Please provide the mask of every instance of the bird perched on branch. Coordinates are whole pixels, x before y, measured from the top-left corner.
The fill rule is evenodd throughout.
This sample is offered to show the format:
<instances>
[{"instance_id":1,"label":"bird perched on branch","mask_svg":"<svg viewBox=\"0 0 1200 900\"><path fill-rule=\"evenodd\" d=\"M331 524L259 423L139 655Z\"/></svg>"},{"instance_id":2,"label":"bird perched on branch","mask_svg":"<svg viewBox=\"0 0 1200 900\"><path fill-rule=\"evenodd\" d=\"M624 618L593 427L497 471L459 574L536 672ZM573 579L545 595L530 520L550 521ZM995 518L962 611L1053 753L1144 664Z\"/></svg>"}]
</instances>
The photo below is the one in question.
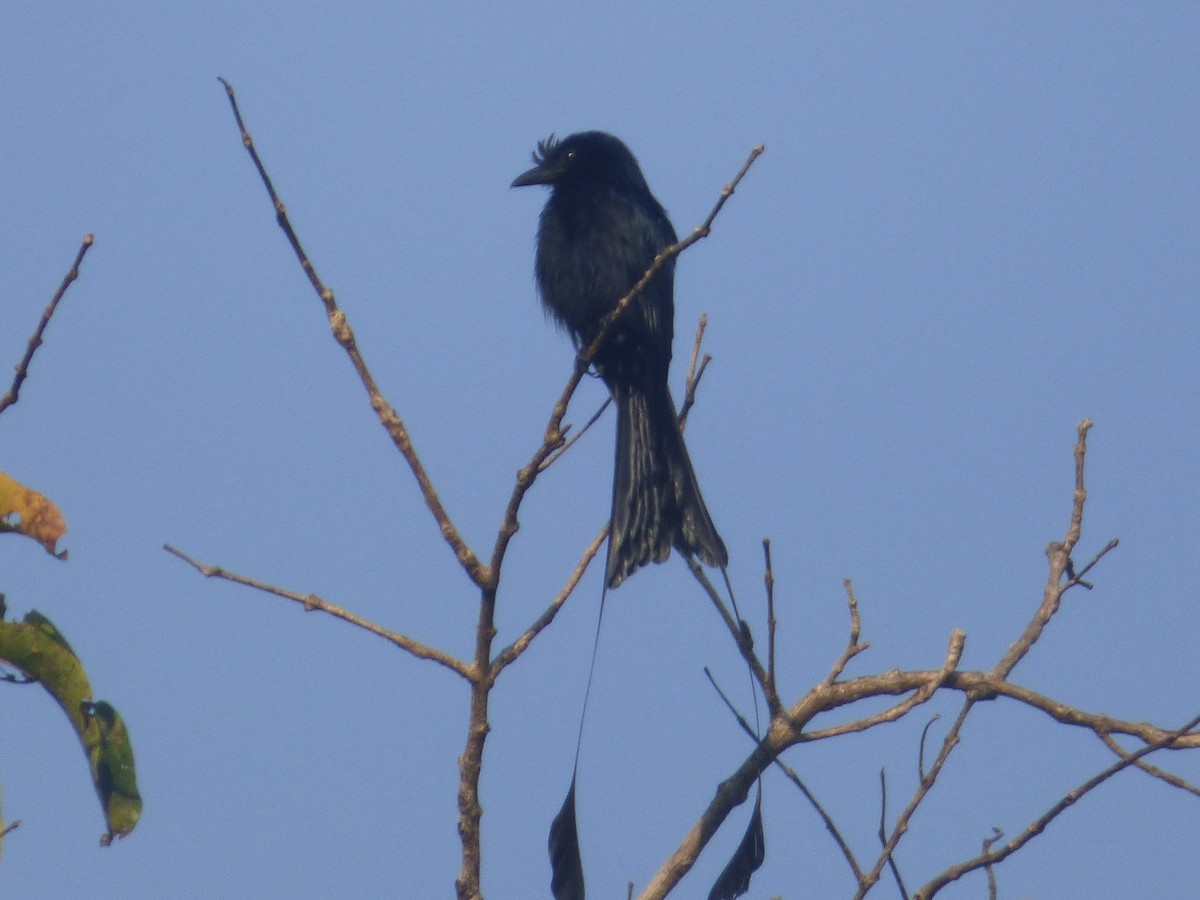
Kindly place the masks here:
<instances>
[{"instance_id":1,"label":"bird perched on branch","mask_svg":"<svg viewBox=\"0 0 1200 900\"><path fill-rule=\"evenodd\" d=\"M645 563L666 561L673 546L711 566L726 567L729 556L703 501L681 432L668 382L673 336L673 288L674 260L667 260L642 291L612 322L591 363L611 391L618 412L611 521L605 584L614 588ZM535 166L514 179L512 187L546 184L552 191L540 217L535 269L542 302L549 313L571 334L577 348L586 348L598 337L606 319L663 252L678 239L662 206L651 193L634 155L618 138L604 132L590 131L540 142L533 156Z\"/></svg>"}]
</instances>

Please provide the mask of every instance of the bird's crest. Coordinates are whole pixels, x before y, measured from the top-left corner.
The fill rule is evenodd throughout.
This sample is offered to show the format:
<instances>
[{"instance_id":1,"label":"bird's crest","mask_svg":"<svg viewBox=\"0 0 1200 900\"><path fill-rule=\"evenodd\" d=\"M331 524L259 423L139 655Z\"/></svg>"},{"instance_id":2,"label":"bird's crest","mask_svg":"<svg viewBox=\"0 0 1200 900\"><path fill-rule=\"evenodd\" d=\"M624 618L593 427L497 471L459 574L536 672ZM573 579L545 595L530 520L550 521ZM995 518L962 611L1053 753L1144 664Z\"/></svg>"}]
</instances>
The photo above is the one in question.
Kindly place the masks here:
<instances>
[{"instance_id":1,"label":"bird's crest","mask_svg":"<svg viewBox=\"0 0 1200 900\"><path fill-rule=\"evenodd\" d=\"M537 147L531 154L533 162L539 166L543 165L550 157L554 155L560 143L553 132L547 138L538 142Z\"/></svg>"}]
</instances>

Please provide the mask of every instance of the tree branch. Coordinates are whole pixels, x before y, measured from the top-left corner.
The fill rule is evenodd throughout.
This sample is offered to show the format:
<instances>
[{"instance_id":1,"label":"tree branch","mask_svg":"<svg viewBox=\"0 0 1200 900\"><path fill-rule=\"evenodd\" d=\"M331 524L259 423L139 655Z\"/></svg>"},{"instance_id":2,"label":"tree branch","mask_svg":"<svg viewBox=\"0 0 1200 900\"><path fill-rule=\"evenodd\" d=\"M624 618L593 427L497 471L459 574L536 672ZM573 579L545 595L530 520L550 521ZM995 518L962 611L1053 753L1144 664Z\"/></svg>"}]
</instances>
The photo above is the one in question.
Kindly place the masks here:
<instances>
[{"instance_id":1,"label":"tree branch","mask_svg":"<svg viewBox=\"0 0 1200 900\"><path fill-rule=\"evenodd\" d=\"M245 148L249 154L275 209L277 223L287 238L304 272L324 306L333 336L346 353L367 393L370 404L380 422L407 463L442 534L469 578L479 587L494 582L494 577L477 557L453 523L416 452L406 427L396 411L384 398L357 346L356 339L343 311L339 308L333 291L324 285L301 244L288 218L285 206L279 197L244 124L232 85L222 78L221 82L225 89Z\"/></svg>"},{"instance_id":2,"label":"tree branch","mask_svg":"<svg viewBox=\"0 0 1200 900\"><path fill-rule=\"evenodd\" d=\"M79 277L79 268L86 253L94 243L93 234L86 234L83 239L72 265L45 310L33 334L28 341L24 356L15 368L15 374L11 386L0 399L0 414L18 401L20 390L28 374L28 369L37 350L43 342L43 335L59 304L69 287Z\"/></svg>"},{"instance_id":3,"label":"tree branch","mask_svg":"<svg viewBox=\"0 0 1200 900\"><path fill-rule=\"evenodd\" d=\"M1196 716L1181 728L1167 733L1157 740L1119 760L1066 794L1045 813L1028 825L1020 835L997 850L987 849L977 857L949 868L921 888L913 900L929 900L948 884L977 869L993 865L1010 856L1043 831L1054 819L1086 794L1119 772L1139 761L1142 757L1172 744L1200 724L1200 716Z\"/></svg>"},{"instance_id":4,"label":"tree branch","mask_svg":"<svg viewBox=\"0 0 1200 900\"><path fill-rule=\"evenodd\" d=\"M169 544L164 544L163 549L187 563L206 577L220 579L250 587L301 604L306 611L319 610L387 640L415 657L436 662L465 678L470 678L470 667L461 660L405 635L382 627L323 599L314 594L302 594L284 589L256 579L230 572L220 567L203 564Z\"/></svg>"},{"instance_id":5,"label":"tree branch","mask_svg":"<svg viewBox=\"0 0 1200 900\"><path fill-rule=\"evenodd\" d=\"M1077 427L1077 440L1074 450L1075 472L1075 486L1072 510L1069 525L1063 541L1049 544L1046 549L1050 567L1041 605L1024 631L993 669L993 675L1006 678L1038 639L1059 608L1063 594L1080 581L1077 577L1064 582L1063 578L1071 564L1071 555L1080 537L1086 493L1084 481L1084 469L1087 435L1093 424L1092 420L1084 419ZM1107 551L1116 545L1115 540L1091 562L1084 571L1091 568Z\"/></svg>"}]
</instances>

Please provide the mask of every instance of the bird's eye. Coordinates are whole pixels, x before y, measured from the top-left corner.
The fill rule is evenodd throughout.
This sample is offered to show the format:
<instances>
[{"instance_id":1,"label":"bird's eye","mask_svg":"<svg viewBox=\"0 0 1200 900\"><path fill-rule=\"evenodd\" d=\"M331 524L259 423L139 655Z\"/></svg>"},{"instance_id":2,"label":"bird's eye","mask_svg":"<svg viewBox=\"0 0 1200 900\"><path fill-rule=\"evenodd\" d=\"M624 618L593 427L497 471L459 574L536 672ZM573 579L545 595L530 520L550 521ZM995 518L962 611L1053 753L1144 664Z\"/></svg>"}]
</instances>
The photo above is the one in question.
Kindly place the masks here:
<instances>
[{"instance_id":1,"label":"bird's eye","mask_svg":"<svg viewBox=\"0 0 1200 900\"><path fill-rule=\"evenodd\" d=\"M566 153L566 158L569 162L574 159L576 155L576 150L568 150Z\"/></svg>"}]
</instances>

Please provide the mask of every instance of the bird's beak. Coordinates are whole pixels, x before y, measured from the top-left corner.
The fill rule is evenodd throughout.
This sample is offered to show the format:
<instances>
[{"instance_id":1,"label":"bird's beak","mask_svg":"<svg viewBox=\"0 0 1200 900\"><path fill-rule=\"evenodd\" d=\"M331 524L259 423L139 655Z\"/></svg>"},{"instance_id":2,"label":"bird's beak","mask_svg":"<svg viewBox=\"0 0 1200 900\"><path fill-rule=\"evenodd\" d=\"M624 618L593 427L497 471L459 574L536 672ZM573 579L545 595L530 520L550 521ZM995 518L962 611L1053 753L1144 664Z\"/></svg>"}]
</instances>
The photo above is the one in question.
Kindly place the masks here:
<instances>
[{"instance_id":1,"label":"bird's beak","mask_svg":"<svg viewBox=\"0 0 1200 900\"><path fill-rule=\"evenodd\" d=\"M541 184L548 184L553 183L556 173L544 164L534 167L521 174L511 183L511 187L517 187Z\"/></svg>"}]
</instances>

